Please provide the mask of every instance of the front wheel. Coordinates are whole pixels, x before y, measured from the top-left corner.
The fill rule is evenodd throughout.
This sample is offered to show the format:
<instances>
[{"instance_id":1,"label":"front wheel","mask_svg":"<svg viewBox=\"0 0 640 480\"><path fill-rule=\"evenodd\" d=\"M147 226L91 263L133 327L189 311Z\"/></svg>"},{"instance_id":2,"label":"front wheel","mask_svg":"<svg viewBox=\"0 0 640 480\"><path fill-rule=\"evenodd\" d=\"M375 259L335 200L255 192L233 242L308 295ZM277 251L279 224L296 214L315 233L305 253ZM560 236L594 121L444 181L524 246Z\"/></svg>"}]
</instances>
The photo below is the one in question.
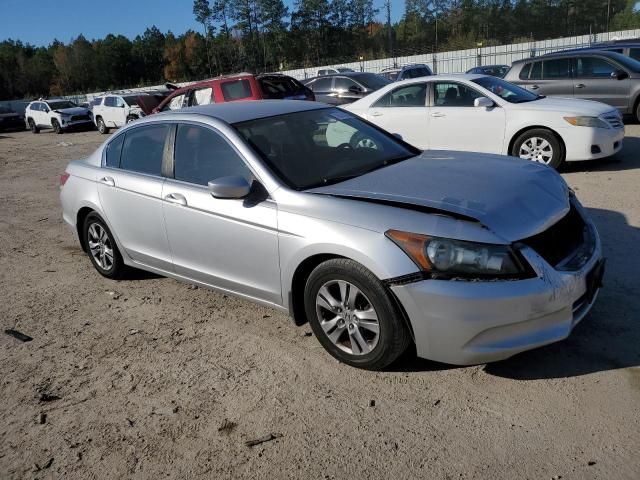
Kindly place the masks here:
<instances>
[{"instance_id":1,"label":"front wheel","mask_svg":"<svg viewBox=\"0 0 640 480\"><path fill-rule=\"evenodd\" d=\"M52 121L52 125L53 129L56 134L62 134L63 132L63 131L59 123L56 119L53 119Z\"/></svg>"},{"instance_id":2,"label":"front wheel","mask_svg":"<svg viewBox=\"0 0 640 480\"><path fill-rule=\"evenodd\" d=\"M379 370L388 366L404 353L410 342L409 333L399 310L390 294L374 274L360 264L348 259L332 259L322 263L311 272L305 288L305 312L315 336L327 351L338 360L355 367L372 370Z\"/></svg>"},{"instance_id":3,"label":"front wheel","mask_svg":"<svg viewBox=\"0 0 640 480\"><path fill-rule=\"evenodd\" d=\"M28 121L29 127L29 128L33 134L38 134L40 131L36 124L35 124L34 120L30 118Z\"/></svg>"},{"instance_id":4,"label":"front wheel","mask_svg":"<svg viewBox=\"0 0 640 480\"><path fill-rule=\"evenodd\" d=\"M556 169L559 168L564 160L564 149L561 143L555 134L548 130L542 129L533 129L525 132L518 136L513 145L512 155L520 158L534 161L548 165Z\"/></svg>"},{"instance_id":5,"label":"front wheel","mask_svg":"<svg viewBox=\"0 0 640 480\"><path fill-rule=\"evenodd\" d=\"M98 129L101 134L107 134L109 133L109 129L106 125L102 117L98 117L97 120L97 125Z\"/></svg>"},{"instance_id":6,"label":"front wheel","mask_svg":"<svg viewBox=\"0 0 640 480\"><path fill-rule=\"evenodd\" d=\"M93 265L100 274L111 279L118 279L123 277L126 272L126 266L119 251L112 234L104 222L98 214L94 213L90 213L86 218L83 230L86 251Z\"/></svg>"}]
</instances>

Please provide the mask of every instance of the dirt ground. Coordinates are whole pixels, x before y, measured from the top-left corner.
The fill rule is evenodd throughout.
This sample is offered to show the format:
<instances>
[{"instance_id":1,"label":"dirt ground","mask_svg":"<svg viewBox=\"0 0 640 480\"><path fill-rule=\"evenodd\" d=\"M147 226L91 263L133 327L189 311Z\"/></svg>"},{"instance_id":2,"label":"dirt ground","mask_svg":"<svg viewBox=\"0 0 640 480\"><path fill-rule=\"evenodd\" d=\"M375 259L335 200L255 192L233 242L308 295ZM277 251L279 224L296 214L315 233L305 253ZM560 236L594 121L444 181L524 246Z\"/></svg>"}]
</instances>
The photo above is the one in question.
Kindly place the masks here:
<instances>
[{"instance_id":1,"label":"dirt ground","mask_svg":"<svg viewBox=\"0 0 640 480\"><path fill-rule=\"evenodd\" d=\"M71 479L114 478L313 478L317 479L368 478L640 479L640 125L628 125L624 151L612 160L571 164L563 174L597 222L608 261L605 284L596 306L568 340L494 364L456 368L408 357L389 371L375 374L341 365L325 353L306 326L297 327L282 313L168 279L142 274L133 280L114 282L99 276L60 217L58 177L69 160L84 156L106 139L96 131L66 134L0 133L0 479L60 478ZM3 333L9 327L34 337L25 344ZM244 442L273 434L276 438L249 448Z\"/></svg>"}]
</instances>

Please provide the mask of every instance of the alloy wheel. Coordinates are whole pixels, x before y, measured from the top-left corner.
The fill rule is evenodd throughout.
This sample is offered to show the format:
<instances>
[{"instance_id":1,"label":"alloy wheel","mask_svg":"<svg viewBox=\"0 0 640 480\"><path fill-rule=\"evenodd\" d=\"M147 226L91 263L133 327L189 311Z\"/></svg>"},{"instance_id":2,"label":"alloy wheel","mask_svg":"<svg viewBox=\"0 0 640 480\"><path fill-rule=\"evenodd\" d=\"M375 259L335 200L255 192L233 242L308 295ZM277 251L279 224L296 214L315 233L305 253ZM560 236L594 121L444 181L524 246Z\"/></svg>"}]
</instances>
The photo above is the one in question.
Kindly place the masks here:
<instances>
[{"instance_id":1,"label":"alloy wheel","mask_svg":"<svg viewBox=\"0 0 640 480\"><path fill-rule=\"evenodd\" d=\"M336 346L345 352L354 355L364 355L372 351L378 343L380 328L377 314L372 304L363 292L353 284L344 280L331 280L320 288L316 297L316 313L321 327L328 339Z\"/></svg>"},{"instance_id":2,"label":"alloy wheel","mask_svg":"<svg viewBox=\"0 0 640 480\"><path fill-rule=\"evenodd\" d=\"M535 161L541 163L548 164L552 161L554 154L553 147L546 139L539 137L530 137L524 141L520 147L518 154L520 158Z\"/></svg>"},{"instance_id":3,"label":"alloy wheel","mask_svg":"<svg viewBox=\"0 0 640 480\"><path fill-rule=\"evenodd\" d=\"M103 226L97 223L92 223L88 229L88 244L91 256L99 267L107 271L113 267L114 255L112 241Z\"/></svg>"}]
</instances>

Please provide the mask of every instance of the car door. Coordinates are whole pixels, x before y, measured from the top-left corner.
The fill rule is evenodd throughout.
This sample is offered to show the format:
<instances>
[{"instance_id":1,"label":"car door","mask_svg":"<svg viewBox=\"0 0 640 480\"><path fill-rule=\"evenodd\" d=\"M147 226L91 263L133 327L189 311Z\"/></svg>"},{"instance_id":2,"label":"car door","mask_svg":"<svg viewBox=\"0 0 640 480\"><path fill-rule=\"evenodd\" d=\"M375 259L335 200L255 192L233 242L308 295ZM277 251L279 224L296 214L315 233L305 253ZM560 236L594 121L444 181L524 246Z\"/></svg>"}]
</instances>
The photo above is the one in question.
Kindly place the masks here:
<instances>
[{"instance_id":1,"label":"car door","mask_svg":"<svg viewBox=\"0 0 640 480\"><path fill-rule=\"evenodd\" d=\"M571 98L574 94L574 84L571 72L571 59L567 57L534 62L528 71L528 77L525 82L521 85L533 93L546 96L557 96ZM521 75L526 72L523 68Z\"/></svg>"},{"instance_id":2,"label":"car door","mask_svg":"<svg viewBox=\"0 0 640 480\"><path fill-rule=\"evenodd\" d=\"M428 143L430 149L471 151L501 154L502 150L505 127L505 116L504 109L496 106L490 108L474 106L474 99L483 96L480 92L465 84L451 81L437 81L431 83L431 105L429 109Z\"/></svg>"},{"instance_id":3,"label":"car door","mask_svg":"<svg viewBox=\"0 0 640 480\"><path fill-rule=\"evenodd\" d=\"M351 103L365 96L365 88L352 79L347 77L336 76L334 79L334 83L332 89L335 105L341 105Z\"/></svg>"},{"instance_id":4,"label":"car door","mask_svg":"<svg viewBox=\"0 0 640 480\"><path fill-rule=\"evenodd\" d=\"M162 193L163 178L162 173L163 160L169 148L169 137L170 125L161 122L132 128L116 136L107 144L104 155L103 166L97 177L99 196L105 214L114 234L119 240L128 255L137 262L166 271L172 271L173 266L171 260L169 246L164 225Z\"/></svg>"},{"instance_id":5,"label":"car door","mask_svg":"<svg viewBox=\"0 0 640 480\"><path fill-rule=\"evenodd\" d=\"M254 192L244 199L221 199L213 197L207 187L209 181L223 177L240 175L251 181L253 175L240 155L225 138L222 134L210 127L197 124L183 123L177 126L176 133L173 178L167 178L163 190L165 222L176 274L216 287L273 303L282 303L281 295L277 229L277 207L258 184L254 182Z\"/></svg>"},{"instance_id":6,"label":"car door","mask_svg":"<svg viewBox=\"0 0 640 480\"><path fill-rule=\"evenodd\" d=\"M317 101L332 104L336 101L333 99L334 95L332 91L333 77L322 77L324 78L319 78L307 85L313 92L315 96Z\"/></svg>"},{"instance_id":7,"label":"car door","mask_svg":"<svg viewBox=\"0 0 640 480\"><path fill-rule=\"evenodd\" d=\"M390 132L401 136L403 140L414 146L423 150L429 148L428 135L429 113L426 104L428 86L427 82L418 82L398 87L388 92L369 107L366 113L366 118L373 123Z\"/></svg>"},{"instance_id":8,"label":"car door","mask_svg":"<svg viewBox=\"0 0 640 480\"><path fill-rule=\"evenodd\" d=\"M574 73L574 79L575 85L574 94L575 98L578 98L603 102L624 111L628 108L630 89L631 84L628 79L618 80L616 73L622 68L602 57L592 56L580 56L575 58Z\"/></svg>"}]
</instances>

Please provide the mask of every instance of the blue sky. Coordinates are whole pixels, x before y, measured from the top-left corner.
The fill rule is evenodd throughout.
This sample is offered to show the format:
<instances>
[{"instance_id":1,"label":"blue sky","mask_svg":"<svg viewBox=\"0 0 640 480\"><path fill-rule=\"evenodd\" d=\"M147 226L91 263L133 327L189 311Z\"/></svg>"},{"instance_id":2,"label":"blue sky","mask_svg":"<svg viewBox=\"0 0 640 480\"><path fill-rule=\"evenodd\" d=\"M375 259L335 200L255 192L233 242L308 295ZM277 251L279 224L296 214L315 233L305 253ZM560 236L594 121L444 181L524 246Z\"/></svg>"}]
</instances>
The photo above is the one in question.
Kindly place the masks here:
<instances>
[{"instance_id":1,"label":"blue sky","mask_svg":"<svg viewBox=\"0 0 640 480\"><path fill-rule=\"evenodd\" d=\"M148 26L155 25L163 32L171 31L179 35L189 29L198 29L192 13L192 0L106 0L102 1L90 0L0 0L0 10L2 18L0 22L0 41L9 38L38 46L47 45L55 39L66 42L82 33L87 39L101 38L110 33L124 35L130 38L142 33ZM404 0L392 0L392 17L395 21L400 17L404 8ZM374 0L374 5L380 8L383 4L383 0ZM291 7L294 0L284 0Z\"/></svg>"}]
</instances>

